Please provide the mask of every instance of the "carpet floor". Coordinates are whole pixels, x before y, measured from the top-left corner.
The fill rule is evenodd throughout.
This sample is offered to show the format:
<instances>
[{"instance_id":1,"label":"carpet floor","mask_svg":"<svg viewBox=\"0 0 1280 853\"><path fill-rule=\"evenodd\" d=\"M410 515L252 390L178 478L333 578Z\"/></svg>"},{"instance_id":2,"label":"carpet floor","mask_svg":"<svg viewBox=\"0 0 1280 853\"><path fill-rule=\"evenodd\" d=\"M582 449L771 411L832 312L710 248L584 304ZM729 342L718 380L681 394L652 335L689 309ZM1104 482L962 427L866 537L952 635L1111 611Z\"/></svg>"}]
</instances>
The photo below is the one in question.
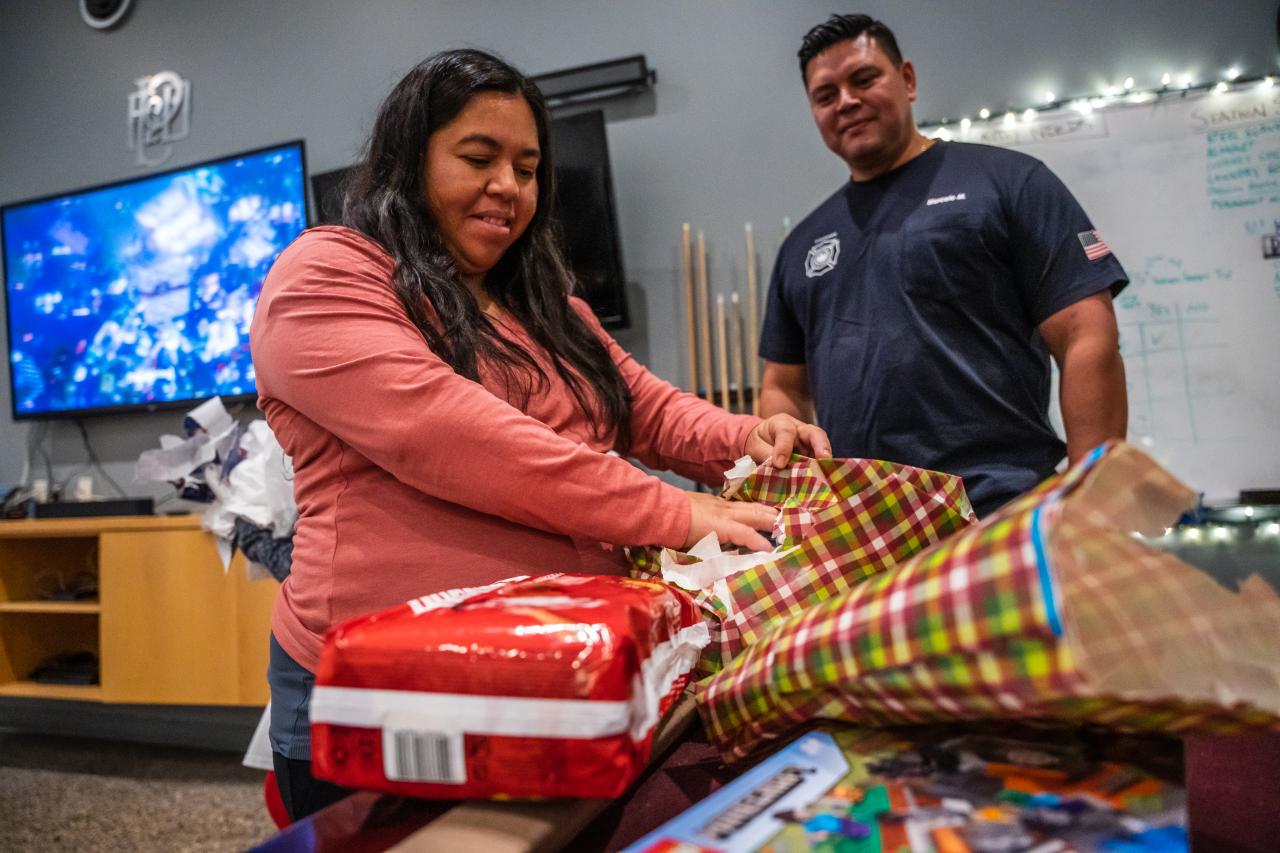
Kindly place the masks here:
<instances>
[{"instance_id":1,"label":"carpet floor","mask_svg":"<svg viewBox=\"0 0 1280 853\"><path fill-rule=\"evenodd\" d=\"M0 731L0 851L191 851L195 853L243 850L270 837L276 831L262 800L263 773L240 765L242 754Z\"/></svg>"}]
</instances>

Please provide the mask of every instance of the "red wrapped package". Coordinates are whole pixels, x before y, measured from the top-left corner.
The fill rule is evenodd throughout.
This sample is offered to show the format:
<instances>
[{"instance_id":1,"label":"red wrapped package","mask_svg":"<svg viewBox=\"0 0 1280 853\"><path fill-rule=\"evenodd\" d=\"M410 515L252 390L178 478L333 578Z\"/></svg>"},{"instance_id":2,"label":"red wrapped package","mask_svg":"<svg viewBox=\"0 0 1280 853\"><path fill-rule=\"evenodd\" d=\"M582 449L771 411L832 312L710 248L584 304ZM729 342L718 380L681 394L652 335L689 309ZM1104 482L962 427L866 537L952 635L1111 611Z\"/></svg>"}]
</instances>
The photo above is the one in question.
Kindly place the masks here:
<instances>
[{"instance_id":1,"label":"red wrapped package","mask_svg":"<svg viewBox=\"0 0 1280 853\"><path fill-rule=\"evenodd\" d=\"M311 706L314 775L347 786L429 798L615 797L624 791L647 762L654 726L680 691L710 634L691 597L661 583L617 577L555 574L436 594L344 623L329 633L319 662Z\"/></svg>"}]
</instances>

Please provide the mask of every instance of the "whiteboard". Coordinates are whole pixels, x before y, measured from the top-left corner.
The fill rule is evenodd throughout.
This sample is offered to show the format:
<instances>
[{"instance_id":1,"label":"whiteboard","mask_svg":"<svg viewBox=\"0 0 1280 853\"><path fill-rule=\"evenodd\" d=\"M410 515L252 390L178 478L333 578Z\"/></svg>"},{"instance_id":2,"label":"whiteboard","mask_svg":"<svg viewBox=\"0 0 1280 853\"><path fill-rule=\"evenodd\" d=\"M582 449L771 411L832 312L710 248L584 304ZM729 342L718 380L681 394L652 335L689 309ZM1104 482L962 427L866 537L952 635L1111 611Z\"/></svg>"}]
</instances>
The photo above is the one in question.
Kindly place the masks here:
<instances>
[{"instance_id":1,"label":"whiteboard","mask_svg":"<svg viewBox=\"0 0 1280 853\"><path fill-rule=\"evenodd\" d=\"M1273 238L1280 253L1280 89L1254 88L1250 91L1167 97L1144 104L1115 106L1084 115L1070 110L1043 114L1032 122L972 128L964 139L1015 148L1043 160L1071 189L1129 274L1132 282L1115 302L1129 397L1129 438L1211 501L1233 500L1242 488L1280 488L1280 258L1264 258L1264 248Z\"/></svg>"}]
</instances>

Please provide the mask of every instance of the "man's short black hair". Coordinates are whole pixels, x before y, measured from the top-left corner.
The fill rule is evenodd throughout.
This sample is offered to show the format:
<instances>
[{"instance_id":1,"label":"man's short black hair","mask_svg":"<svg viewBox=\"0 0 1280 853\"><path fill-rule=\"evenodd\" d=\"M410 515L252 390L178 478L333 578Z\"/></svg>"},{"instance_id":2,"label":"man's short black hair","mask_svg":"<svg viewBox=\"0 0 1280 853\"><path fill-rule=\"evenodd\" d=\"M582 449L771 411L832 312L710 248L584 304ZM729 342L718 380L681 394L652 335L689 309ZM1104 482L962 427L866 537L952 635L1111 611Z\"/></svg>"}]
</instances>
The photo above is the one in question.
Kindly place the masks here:
<instances>
[{"instance_id":1,"label":"man's short black hair","mask_svg":"<svg viewBox=\"0 0 1280 853\"><path fill-rule=\"evenodd\" d=\"M803 80L807 83L807 66L813 58L836 43L856 39L865 34L874 40L896 67L901 66L903 60L895 36L885 24L864 14L853 14L847 15L833 14L828 20L812 28L804 37L798 55Z\"/></svg>"}]
</instances>

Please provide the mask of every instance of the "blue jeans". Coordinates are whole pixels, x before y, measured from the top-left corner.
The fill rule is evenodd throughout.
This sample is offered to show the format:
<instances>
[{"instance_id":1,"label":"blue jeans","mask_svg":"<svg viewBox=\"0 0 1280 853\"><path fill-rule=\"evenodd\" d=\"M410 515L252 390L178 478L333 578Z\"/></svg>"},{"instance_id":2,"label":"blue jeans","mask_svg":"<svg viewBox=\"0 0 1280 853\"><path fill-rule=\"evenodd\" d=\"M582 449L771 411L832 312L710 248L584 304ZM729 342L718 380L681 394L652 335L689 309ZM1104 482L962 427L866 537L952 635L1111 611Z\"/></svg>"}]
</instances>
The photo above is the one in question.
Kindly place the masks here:
<instances>
[{"instance_id":1,"label":"blue jeans","mask_svg":"<svg viewBox=\"0 0 1280 853\"><path fill-rule=\"evenodd\" d=\"M351 791L326 781L315 779L311 774L311 748L309 706L315 676L289 657L272 635L270 642L268 676L272 700L269 733L277 784L283 804L291 819L296 821L348 795Z\"/></svg>"},{"instance_id":2,"label":"blue jeans","mask_svg":"<svg viewBox=\"0 0 1280 853\"><path fill-rule=\"evenodd\" d=\"M315 676L291 658L271 635L270 640L268 678L271 694L271 708L269 735L272 751L290 759L310 761L311 755L309 707Z\"/></svg>"}]
</instances>

